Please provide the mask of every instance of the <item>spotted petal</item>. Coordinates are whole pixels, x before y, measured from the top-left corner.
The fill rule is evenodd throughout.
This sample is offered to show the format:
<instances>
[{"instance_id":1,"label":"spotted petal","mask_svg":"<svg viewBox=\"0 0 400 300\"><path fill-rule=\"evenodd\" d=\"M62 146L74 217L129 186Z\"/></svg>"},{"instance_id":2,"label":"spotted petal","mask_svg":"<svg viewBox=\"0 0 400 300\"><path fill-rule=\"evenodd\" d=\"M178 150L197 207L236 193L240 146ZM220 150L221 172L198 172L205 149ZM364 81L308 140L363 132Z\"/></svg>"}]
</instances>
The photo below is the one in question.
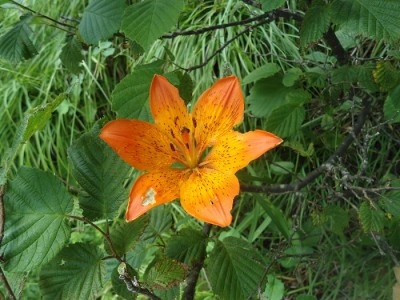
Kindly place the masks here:
<instances>
[{"instance_id":1,"label":"spotted petal","mask_svg":"<svg viewBox=\"0 0 400 300\"><path fill-rule=\"evenodd\" d=\"M182 183L181 190L181 205L189 214L203 221L223 227L230 225L232 218L231 211L234 197L239 194L239 182L235 175L225 173L220 171L207 168L200 168L191 174L189 178Z\"/></svg>"},{"instance_id":2,"label":"spotted petal","mask_svg":"<svg viewBox=\"0 0 400 300\"><path fill-rule=\"evenodd\" d=\"M219 80L209 89L201 95L193 110L193 119L196 126L195 133L196 141L200 151L204 150L209 145L213 143L219 137L232 130L232 127L242 121L244 109L244 101L238 78L234 76L230 76Z\"/></svg>"},{"instance_id":3,"label":"spotted petal","mask_svg":"<svg viewBox=\"0 0 400 300\"><path fill-rule=\"evenodd\" d=\"M279 145L283 140L271 133L260 130L252 131L243 134L235 131L232 131L220 138L213 147L209 154L201 164L207 167L234 173L240 169L248 165L253 160L257 158L269 150Z\"/></svg>"},{"instance_id":4,"label":"spotted petal","mask_svg":"<svg viewBox=\"0 0 400 300\"><path fill-rule=\"evenodd\" d=\"M126 220L131 221L139 217L152 208L164 203L172 201L179 197L180 183L184 175L184 171L181 169L164 169L156 172L153 172L141 175L136 181L133 186L130 193L128 205L126 213Z\"/></svg>"},{"instance_id":5,"label":"spotted petal","mask_svg":"<svg viewBox=\"0 0 400 300\"><path fill-rule=\"evenodd\" d=\"M181 135L184 128L191 130L192 128L192 122L184 102L179 95L178 89L170 83L163 76L155 75L152 81L150 89L150 105L153 117L156 123L170 138L181 140Z\"/></svg>"},{"instance_id":6,"label":"spotted petal","mask_svg":"<svg viewBox=\"0 0 400 300\"><path fill-rule=\"evenodd\" d=\"M102 128L100 136L122 159L132 166L140 170L154 170L168 166L177 161L175 152L171 147L169 140L165 136L158 128L157 126L140 120L134 120L118 119L108 123Z\"/></svg>"}]
</instances>

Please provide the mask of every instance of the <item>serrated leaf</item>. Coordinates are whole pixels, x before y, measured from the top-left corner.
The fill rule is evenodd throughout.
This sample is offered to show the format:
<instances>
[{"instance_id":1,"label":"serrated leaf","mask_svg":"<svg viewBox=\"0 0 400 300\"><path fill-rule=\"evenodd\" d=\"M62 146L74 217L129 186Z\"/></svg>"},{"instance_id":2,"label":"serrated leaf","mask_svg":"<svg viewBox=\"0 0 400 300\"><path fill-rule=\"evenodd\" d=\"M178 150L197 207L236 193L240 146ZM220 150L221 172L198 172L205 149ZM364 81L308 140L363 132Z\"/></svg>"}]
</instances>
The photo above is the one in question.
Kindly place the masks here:
<instances>
[{"instance_id":1,"label":"serrated leaf","mask_svg":"<svg viewBox=\"0 0 400 300\"><path fill-rule=\"evenodd\" d=\"M384 112L385 119L390 123L399 123L400 121L400 85L396 86L392 91L390 91L385 101L383 110Z\"/></svg>"},{"instance_id":2,"label":"serrated leaf","mask_svg":"<svg viewBox=\"0 0 400 300\"><path fill-rule=\"evenodd\" d=\"M384 193L381 197L385 211L389 213L396 218L400 217L400 190L395 190Z\"/></svg>"},{"instance_id":3,"label":"serrated leaf","mask_svg":"<svg viewBox=\"0 0 400 300\"><path fill-rule=\"evenodd\" d=\"M143 240L148 240L153 241L170 227L172 226L172 215L169 206L165 205L161 205L154 208L149 212L150 216L150 223L146 228L145 232L143 236Z\"/></svg>"},{"instance_id":4,"label":"serrated leaf","mask_svg":"<svg viewBox=\"0 0 400 300\"><path fill-rule=\"evenodd\" d=\"M30 16L23 16L20 21L16 23L12 29L10 30L0 38L0 56L8 60L13 63L17 63L25 59L29 59L33 57L38 54L38 52L30 37L31 31L29 24L33 18Z\"/></svg>"},{"instance_id":5,"label":"serrated leaf","mask_svg":"<svg viewBox=\"0 0 400 300\"><path fill-rule=\"evenodd\" d=\"M307 10L301 25L300 36L300 42L303 48L304 47L313 42L315 42L322 38L323 34L328 30L331 20L331 12L330 5L328 5L322 1L314 1L311 7Z\"/></svg>"},{"instance_id":6,"label":"serrated leaf","mask_svg":"<svg viewBox=\"0 0 400 300\"><path fill-rule=\"evenodd\" d=\"M92 0L85 9L79 27L79 31L82 37L90 44L95 44L101 40L109 39L115 32L117 32L120 26L122 16L126 7L125 0L115 0L111 1L107 0Z\"/></svg>"},{"instance_id":7,"label":"serrated leaf","mask_svg":"<svg viewBox=\"0 0 400 300\"><path fill-rule=\"evenodd\" d=\"M105 265L103 253L98 247L87 244L74 244L62 250L59 255L41 270L39 285L44 299L66 299L85 300L96 299L96 294L102 286L104 281Z\"/></svg>"},{"instance_id":8,"label":"serrated leaf","mask_svg":"<svg viewBox=\"0 0 400 300\"><path fill-rule=\"evenodd\" d=\"M279 136L283 138L296 134L300 129L305 117L305 111L304 107L299 105L288 104L278 108L273 111L267 120L265 127L269 129L268 130Z\"/></svg>"},{"instance_id":9,"label":"serrated leaf","mask_svg":"<svg viewBox=\"0 0 400 300\"><path fill-rule=\"evenodd\" d=\"M187 271L183 264L175 260L165 257L157 256L149 266L146 271L144 276L145 284L153 288L160 289L168 289L174 286L179 284L185 280Z\"/></svg>"},{"instance_id":10,"label":"serrated leaf","mask_svg":"<svg viewBox=\"0 0 400 300\"><path fill-rule=\"evenodd\" d=\"M260 2L262 5L262 9L267 12L282 6L285 2L285 0L260 0Z\"/></svg>"},{"instance_id":11,"label":"serrated leaf","mask_svg":"<svg viewBox=\"0 0 400 300\"><path fill-rule=\"evenodd\" d=\"M165 252L168 257L178 260L190 266L194 262L200 260L205 254L206 246L207 242L207 238L202 232L189 228L184 228L175 235L170 238L166 244L166 248Z\"/></svg>"},{"instance_id":12,"label":"serrated leaf","mask_svg":"<svg viewBox=\"0 0 400 300\"><path fill-rule=\"evenodd\" d=\"M365 232L373 231L374 232L381 232L383 228L384 216L382 211L381 210L372 208L368 203L364 202L360 205L359 212L359 217L362 227Z\"/></svg>"},{"instance_id":13,"label":"serrated leaf","mask_svg":"<svg viewBox=\"0 0 400 300\"><path fill-rule=\"evenodd\" d=\"M71 212L73 207L73 201L62 182L51 174L32 168L22 167L19 170L15 179L10 182L8 189L5 195L5 212L7 215L5 226L4 239L2 243L4 266L7 271L20 272L30 271L37 267L42 266L56 256L68 239L70 235L70 227L65 223L66 215Z\"/></svg>"},{"instance_id":14,"label":"serrated leaf","mask_svg":"<svg viewBox=\"0 0 400 300\"><path fill-rule=\"evenodd\" d=\"M267 282L265 290L261 298L263 300L280 300L283 298L284 292L284 285L282 281L274 276L275 275L268 275L267 278Z\"/></svg>"},{"instance_id":15,"label":"serrated leaf","mask_svg":"<svg viewBox=\"0 0 400 300\"><path fill-rule=\"evenodd\" d=\"M263 260L259 253L247 242L238 238L232 237L227 237L222 241L216 240L214 248L210 254L207 262L206 269L208 277L214 292L223 299L238 300L246 299L256 291L264 272Z\"/></svg>"},{"instance_id":16,"label":"serrated leaf","mask_svg":"<svg viewBox=\"0 0 400 300\"><path fill-rule=\"evenodd\" d=\"M293 89L283 86L281 76L276 76L264 79L257 81L250 91L250 94L248 98L250 112L257 117L269 117L273 110L287 103L286 98L287 94L294 90Z\"/></svg>"},{"instance_id":17,"label":"serrated leaf","mask_svg":"<svg viewBox=\"0 0 400 300\"><path fill-rule=\"evenodd\" d=\"M270 217L271 218L273 223L278 229L285 238L288 239L290 238L290 231L288 222L286 218L280 210L271 203L271 202L260 196L256 196L256 200Z\"/></svg>"},{"instance_id":18,"label":"serrated leaf","mask_svg":"<svg viewBox=\"0 0 400 300\"><path fill-rule=\"evenodd\" d=\"M18 127L11 147L2 158L2 168L0 168L0 185L4 185L7 179L7 175L14 159L17 154L19 146L30 138L36 130L42 129L45 124L50 118L52 113L60 104L65 99L65 95L59 95L50 103L38 106L31 109L24 114L24 117L21 123Z\"/></svg>"},{"instance_id":19,"label":"serrated leaf","mask_svg":"<svg viewBox=\"0 0 400 300\"><path fill-rule=\"evenodd\" d=\"M366 89L370 90L371 92L380 91L377 85L374 81L372 74L374 67L372 64L365 64L363 65L343 66L332 71L332 82L335 84L341 84L348 88L351 86L351 83L355 83Z\"/></svg>"},{"instance_id":20,"label":"serrated leaf","mask_svg":"<svg viewBox=\"0 0 400 300\"><path fill-rule=\"evenodd\" d=\"M110 229L110 238L113 244L114 248L119 256L122 256L134 248L137 243L144 232L149 222L149 216L145 215L140 218L135 220L131 222L121 221L115 223ZM105 249L110 253L111 251L107 242L105 242Z\"/></svg>"},{"instance_id":21,"label":"serrated leaf","mask_svg":"<svg viewBox=\"0 0 400 300\"><path fill-rule=\"evenodd\" d=\"M161 71L162 61L156 61L152 63L136 67L132 74L128 75L117 85L112 94L112 108L117 114L118 118L139 119L149 121L151 118L146 110L146 105L148 105L149 91L152 79L155 74L160 74L163 72Z\"/></svg>"},{"instance_id":22,"label":"serrated leaf","mask_svg":"<svg viewBox=\"0 0 400 300\"><path fill-rule=\"evenodd\" d=\"M124 33L131 39L137 42L146 50L148 50L155 40L159 38L163 34L167 32L178 22L178 18L183 6L183 0L166 1L162 0L144 0L146 1L135 3L127 8L123 17L121 28Z\"/></svg>"},{"instance_id":23,"label":"serrated leaf","mask_svg":"<svg viewBox=\"0 0 400 300\"><path fill-rule=\"evenodd\" d=\"M90 219L103 218L111 219L118 213L118 209L128 198L128 192L124 186L125 181L128 177L131 167L119 158L117 154L105 143L98 137L98 129L94 128L92 131L81 136L68 150L69 159L72 165L72 171L73 175L84 191L79 196L79 202L80 206L83 210L83 215Z\"/></svg>"},{"instance_id":24,"label":"serrated leaf","mask_svg":"<svg viewBox=\"0 0 400 300\"><path fill-rule=\"evenodd\" d=\"M400 21L399 14L400 12L398 0L355 0L351 1L345 0L337 0L332 3L332 19L334 23L340 25L341 29L363 35L364 36L377 39L384 39L388 41L397 41L400 37Z\"/></svg>"},{"instance_id":25,"label":"serrated leaf","mask_svg":"<svg viewBox=\"0 0 400 300\"><path fill-rule=\"evenodd\" d=\"M249 73L249 74L245 76L241 83L244 85L253 82L257 81L261 79L270 77L276 74L277 73L281 70L279 66L275 63L265 63L265 64Z\"/></svg>"},{"instance_id":26,"label":"serrated leaf","mask_svg":"<svg viewBox=\"0 0 400 300\"><path fill-rule=\"evenodd\" d=\"M388 61L379 61L376 66L376 68L372 71L374 80L379 86L381 91L389 91L395 87L399 82L400 78L398 70Z\"/></svg>"},{"instance_id":27,"label":"serrated leaf","mask_svg":"<svg viewBox=\"0 0 400 300\"><path fill-rule=\"evenodd\" d=\"M75 74L80 72L81 70L80 62L83 60L83 56L81 52L82 50L82 44L74 37L69 37L61 52L60 57L60 59L62 63L70 72L75 73Z\"/></svg>"}]
</instances>

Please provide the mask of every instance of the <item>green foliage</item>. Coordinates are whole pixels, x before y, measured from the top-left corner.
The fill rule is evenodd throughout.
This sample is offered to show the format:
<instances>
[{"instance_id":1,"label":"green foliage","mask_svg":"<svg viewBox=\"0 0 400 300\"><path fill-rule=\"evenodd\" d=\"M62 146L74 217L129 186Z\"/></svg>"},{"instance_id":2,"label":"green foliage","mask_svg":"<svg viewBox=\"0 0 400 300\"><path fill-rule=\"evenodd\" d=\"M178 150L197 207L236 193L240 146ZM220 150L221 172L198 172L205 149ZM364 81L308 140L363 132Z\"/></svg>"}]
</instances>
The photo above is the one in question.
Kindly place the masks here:
<instances>
[{"instance_id":1,"label":"green foliage","mask_svg":"<svg viewBox=\"0 0 400 300\"><path fill-rule=\"evenodd\" d=\"M312 5L307 11L304 17L302 24L300 33L300 37L301 45L304 47L312 43L317 41L322 38L323 34L328 30L331 20L331 6L326 4L321 0L317 1L313 1Z\"/></svg>"},{"instance_id":2,"label":"green foliage","mask_svg":"<svg viewBox=\"0 0 400 300\"><path fill-rule=\"evenodd\" d=\"M240 239L232 237L227 237L222 241L216 240L214 248L209 257L206 270L211 284L215 293L225 299L244 299L250 296L257 291L259 282L264 273L263 260L259 253L248 243Z\"/></svg>"},{"instance_id":3,"label":"green foliage","mask_svg":"<svg viewBox=\"0 0 400 300\"><path fill-rule=\"evenodd\" d=\"M261 5L262 3L262 8L264 11L268 11L272 10L281 6L285 3L285 0L260 0Z\"/></svg>"},{"instance_id":4,"label":"green foliage","mask_svg":"<svg viewBox=\"0 0 400 300\"><path fill-rule=\"evenodd\" d=\"M96 299L96 295L104 283L105 263L102 259L104 255L102 251L97 247L89 244L74 244L62 250L59 255L55 258L41 270L40 277L40 288L43 294L43 299Z\"/></svg>"},{"instance_id":5,"label":"green foliage","mask_svg":"<svg viewBox=\"0 0 400 300\"><path fill-rule=\"evenodd\" d=\"M148 224L149 220L149 216L144 216L132 222L121 221L114 223L110 230L110 238L113 244L113 247L119 256L122 256L132 250L139 240ZM109 245L105 240L105 247L107 252L112 253Z\"/></svg>"},{"instance_id":6,"label":"green foliage","mask_svg":"<svg viewBox=\"0 0 400 300\"><path fill-rule=\"evenodd\" d=\"M168 1L168 2L160 0L144 0L146 1L135 3L127 8L123 17L121 28L124 33L131 39L137 42L146 50L148 50L152 43L163 34L167 32L177 23L179 15L183 7L183 0Z\"/></svg>"},{"instance_id":7,"label":"green foliage","mask_svg":"<svg viewBox=\"0 0 400 300\"><path fill-rule=\"evenodd\" d=\"M388 41L395 41L400 39L400 21L398 17L399 8L397 0L356 0L352 1L340 0L335 0L332 4L332 18L333 22L339 25L344 30L354 32L361 35L377 39L384 39Z\"/></svg>"},{"instance_id":8,"label":"green foliage","mask_svg":"<svg viewBox=\"0 0 400 300\"><path fill-rule=\"evenodd\" d=\"M112 98L112 108L117 114L118 118L125 118L147 120L151 118L148 105L149 91L151 81L154 75L163 73L161 71L162 61L156 61L155 62L136 67L134 71L120 82L113 91Z\"/></svg>"},{"instance_id":9,"label":"green foliage","mask_svg":"<svg viewBox=\"0 0 400 300\"><path fill-rule=\"evenodd\" d=\"M115 0L111 1L105 0L91 0L89 4L85 9L79 27L79 31L81 35L85 40L87 42L91 44L95 44L100 41L108 38L118 31L125 8L125 0Z\"/></svg>"},{"instance_id":10,"label":"green foliage","mask_svg":"<svg viewBox=\"0 0 400 300\"><path fill-rule=\"evenodd\" d=\"M119 207L128 197L128 192L124 187L124 182L127 178L131 167L123 161L98 137L99 131L95 128L90 132L83 134L68 150L68 154L71 162L73 175L83 189L79 196L79 202L80 206L83 210L83 215L90 219L105 218L111 219L117 215Z\"/></svg>"},{"instance_id":11,"label":"green foliage","mask_svg":"<svg viewBox=\"0 0 400 300\"><path fill-rule=\"evenodd\" d=\"M62 49L60 56L60 58L64 66L71 72L75 74L80 72L82 70L81 69L80 65L79 65L84 58L82 54L82 44L74 37L68 37L66 43Z\"/></svg>"},{"instance_id":12,"label":"green foliage","mask_svg":"<svg viewBox=\"0 0 400 300\"><path fill-rule=\"evenodd\" d=\"M283 282L272 275L268 275L267 278L267 284L264 292L261 299L266 300L280 300L283 298L284 292L284 286Z\"/></svg>"},{"instance_id":13,"label":"green foliage","mask_svg":"<svg viewBox=\"0 0 400 300\"><path fill-rule=\"evenodd\" d=\"M181 263L169 258L161 256L157 256L149 266L146 271L144 277L146 283L149 287L163 290L168 289L183 282L186 276L187 271L184 265Z\"/></svg>"},{"instance_id":14,"label":"green foliage","mask_svg":"<svg viewBox=\"0 0 400 300\"><path fill-rule=\"evenodd\" d=\"M4 266L8 271L17 272L25 272L30 271L50 261L62 248L69 238L70 232L70 228L65 221L66 215L72 211L72 200L62 183L57 178L50 174L36 169L22 167L19 171L16 178L10 183L5 200L5 210L12 213L8 214L5 225L4 239L2 243Z\"/></svg>"},{"instance_id":15,"label":"green foliage","mask_svg":"<svg viewBox=\"0 0 400 300\"><path fill-rule=\"evenodd\" d=\"M33 57L38 54L38 52L31 38L31 30L29 25L32 21L32 16L27 15L22 17L20 21L14 24L13 28L0 38L0 56L8 60L13 63L17 63L25 59L29 59Z\"/></svg>"},{"instance_id":16,"label":"green foliage","mask_svg":"<svg viewBox=\"0 0 400 300\"><path fill-rule=\"evenodd\" d=\"M196 261L200 261L205 254L206 249L207 237L202 233L190 228L184 228L175 235L170 238L167 243L166 252L167 256L182 262L190 266Z\"/></svg>"},{"instance_id":17,"label":"green foliage","mask_svg":"<svg viewBox=\"0 0 400 300\"><path fill-rule=\"evenodd\" d=\"M248 84L254 82L255 82L261 79L270 77L274 75L280 71L280 70L279 66L275 63L267 63L262 66L254 70L250 73L242 80L242 84Z\"/></svg>"},{"instance_id":18,"label":"green foliage","mask_svg":"<svg viewBox=\"0 0 400 300\"><path fill-rule=\"evenodd\" d=\"M370 206L367 202L363 202L360 207L359 210L359 218L364 231L367 232L371 231L374 232L381 232L383 228L384 224L384 215L382 211L378 208L374 208Z\"/></svg>"}]
</instances>

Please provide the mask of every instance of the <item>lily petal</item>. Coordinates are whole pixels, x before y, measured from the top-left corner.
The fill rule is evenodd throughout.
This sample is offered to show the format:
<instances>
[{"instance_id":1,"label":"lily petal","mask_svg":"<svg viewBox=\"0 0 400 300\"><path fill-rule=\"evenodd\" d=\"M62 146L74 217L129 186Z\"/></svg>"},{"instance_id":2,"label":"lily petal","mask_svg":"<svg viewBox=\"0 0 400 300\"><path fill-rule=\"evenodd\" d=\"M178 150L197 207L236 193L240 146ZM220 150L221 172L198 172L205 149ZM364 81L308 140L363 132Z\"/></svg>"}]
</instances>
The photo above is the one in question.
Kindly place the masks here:
<instances>
[{"instance_id":1,"label":"lily petal","mask_svg":"<svg viewBox=\"0 0 400 300\"><path fill-rule=\"evenodd\" d=\"M102 128L100 136L119 156L129 164L139 170L153 170L168 166L177 161L175 152L171 148L169 140L161 132L157 126L140 120L134 120L118 119L108 123Z\"/></svg>"},{"instance_id":2,"label":"lily petal","mask_svg":"<svg viewBox=\"0 0 400 300\"><path fill-rule=\"evenodd\" d=\"M172 201L179 197L180 186L180 182L184 175L183 170L173 169L164 169L162 170L141 175L134 184L130 192L128 205L125 217L127 221L131 221L139 217L149 210L161 204Z\"/></svg>"},{"instance_id":3,"label":"lily petal","mask_svg":"<svg viewBox=\"0 0 400 300\"><path fill-rule=\"evenodd\" d=\"M239 182L235 175L231 174L227 174L220 171L206 168L199 168L197 171L192 173L189 178L182 183L181 188L180 199L182 207L191 215L200 220L223 227L230 225L232 218L231 211L233 204L234 197L239 194Z\"/></svg>"},{"instance_id":4,"label":"lily petal","mask_svg":"<svg viewBox=\"0 0 400 300\"><path fill-rule=\"evenodd\" d=\"M160 75L155 75L153 78L150 89L150 106L154 120L165 133L172 139L177 139L182 142L181 135L184 128L191 130L192 128L192 122L184 102L179 95L178 89L170 83L168 82L166 78Z\"/></svg>"},{"instance_id":5,"label":"lily petal","mask_svg":"<svg viewBox=\"0 0 400 300\"><path fill-rule=\"evenodd\" d=\"M248 165L253 160L282 143L282 139L269 132L259 130L255 130L243 134L235 131L232 131L220 138L213 147L211 151L205 159L202 164L210 168L214 168L226 172L230 172L234 173L240 169Z\"/></svg>"},{"instance_id":6,"label":"lily petal","mask_svg":"<svg viewBox=\"0 0 400 300\"><path fill-rule=\"evenodd\" d=\"M209 89L202 94L194 107L192 114L194 122L192 122L198 126L195 130L195 138L200 151L204 150L207 146L211 144L219 137L232 130L232 127L242 121L244 110L244 101L238 78L234 76L230 76L219 80Z\"/></svg>"}]
</instances>

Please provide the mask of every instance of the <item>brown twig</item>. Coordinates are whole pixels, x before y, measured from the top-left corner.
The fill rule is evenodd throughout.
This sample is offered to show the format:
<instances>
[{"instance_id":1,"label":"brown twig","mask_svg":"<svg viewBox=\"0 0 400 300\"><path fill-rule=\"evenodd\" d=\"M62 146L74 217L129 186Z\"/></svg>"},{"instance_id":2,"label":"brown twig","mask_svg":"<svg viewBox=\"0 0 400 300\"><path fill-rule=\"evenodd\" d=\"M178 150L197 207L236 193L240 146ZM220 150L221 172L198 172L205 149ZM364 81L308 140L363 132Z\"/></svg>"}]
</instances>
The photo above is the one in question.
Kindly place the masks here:
<instances>
[{"instance_id":1,"label":"brown twig","mask_svg":"<svg viewBox=\"0 0 400 300\"><path fill-rule=\"evenodd\" d=\"M203 267L206 256L206 255L205 251L201 258L200 256L199 261L194 264L186 280L187 281L187 285L184 291L184 293L182 299L186 300L190 300L194 299L195 292L195 288L200 274L200 272ZM208 223L205 223L203 227L203 233L207 236L209 235L212 225Z\"/></svg>"},{"instance_id":2,"label":"brown twig","mask_svg":"<svg viewBox=\"0 0 400 300\"><path fill-rule=\"evenodd\" d=\"M325 40L332 50L333 55L334 54L338 61L340 65L343 65L348 64L349 60L350 60L350 56L347 52L343 47L337 37L334 30L333 30L332 26L330 26L327 32L325 32L323 36Z\"/></svg>"},{"instance_id":3,"label":"brown twig","mask_svg":"<svg viewBox=\"0 0 400 300\"><path fill-rule=\"evenodd\" d=\"M15 5L24 9L42 18L46 19L59 25L71 28L76 29L76 27L72 25L62 22L59 21L48 16L42 14L30 8L19 3L15 1L11 0L10 2Z\"/></svg>"},{"instance_id":4,"label":"brown twig","mask_svg":"<svg viewBox=\"0 0 400 300\"><path fill-rule=\"evenodd\" d=\"M242 184L241 186L241 190L246 192L269 193L274 193L278 194L281 193L296 192L300 190L312 182L324 172L329 171L341 156L343 156L358 134L360 133L363 126L367 119L368 114L370 109L370 102L364 98L363 103L363 108L359 114L357 121L352 130L346 137L343 142L339 147L325 162L315 169L302 179L294 183L288 184L280 184L257 186L253 186Z\"/></svg>"}]
</instances>

